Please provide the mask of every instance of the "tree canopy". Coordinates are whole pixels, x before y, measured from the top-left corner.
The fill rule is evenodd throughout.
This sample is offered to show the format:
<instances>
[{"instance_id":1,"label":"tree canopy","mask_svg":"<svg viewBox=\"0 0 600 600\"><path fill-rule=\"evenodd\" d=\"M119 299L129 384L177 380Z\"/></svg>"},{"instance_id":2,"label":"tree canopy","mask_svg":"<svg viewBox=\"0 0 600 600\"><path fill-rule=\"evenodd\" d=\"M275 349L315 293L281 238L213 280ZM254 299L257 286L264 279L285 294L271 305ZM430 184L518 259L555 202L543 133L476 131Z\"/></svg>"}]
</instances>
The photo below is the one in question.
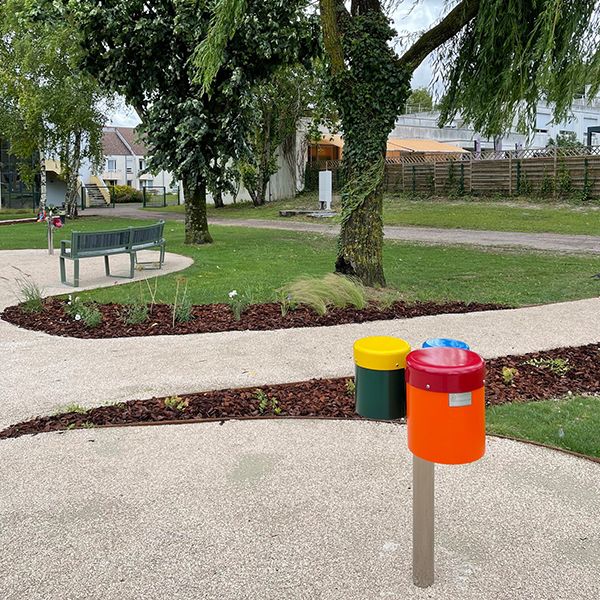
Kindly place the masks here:
<instances>
[{"instance_id":1,"label":"tree canopy","mask_svg":"<svg viewBox=\"0 0 600 600\"><path fill-rule=\"evenodd\" d=\"M314 54L317 44L313 20L304 10L306 1L252 0L244 3L244 13L235 13L242 23L228 39L227 51L213 71L211 85L207 87L196 81L196 73L192 60L198 48L218 23L213 17L213 1L157 0L84 0L68 4L71 14L75 15L86 39L85 67L106 86L125 97L142 119L141 131L149 151L149 170L166 169L183 180L186 205L186 242L202 243L211 241L206 218L206 187L216 189L225 184L223 167L243 154L245 135L251 116L249 93L257 82L269 77L277 68Z\"/></svg>"},{"instance_id":2,"label":"tree canopy","mask_svg":"<svg viewBox=\"0 0 600 600\"><path fill-rule=\"evenodd\" d=\"M94 78L80 69L81 52L79 32L59 14L52 2L41 0L6 0L0 6L0 132L10 142L12 153L25 159L39 152L41 157L57 158L61 161L62 175L67 183L67 202L72 211L75 203L76 183L81 161L86 158L97 164L102 158L102 128L105 120L102 111L102 103L111 100ZM22 172L24 179L31 182L36 170ZM42 163L38 168L45 174Z\"/></svg>"}]
</instances>

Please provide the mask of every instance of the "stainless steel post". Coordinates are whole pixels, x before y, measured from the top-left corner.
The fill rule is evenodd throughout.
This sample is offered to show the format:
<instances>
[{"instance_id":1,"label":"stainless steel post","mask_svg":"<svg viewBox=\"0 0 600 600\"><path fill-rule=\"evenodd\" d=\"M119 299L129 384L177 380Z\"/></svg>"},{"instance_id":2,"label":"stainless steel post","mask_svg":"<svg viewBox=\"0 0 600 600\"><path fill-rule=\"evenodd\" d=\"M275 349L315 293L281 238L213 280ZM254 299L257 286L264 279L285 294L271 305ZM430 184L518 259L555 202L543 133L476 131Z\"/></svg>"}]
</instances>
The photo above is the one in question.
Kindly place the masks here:
<instances>
[{"instance_id":1,"label":"stainless steel post","mask_svg":"<svg viewBox=\"0 0 600 600\"><path fill-rule=\"evenodd\" d=\"M434 578L434 463L421 459L413 454L413 583L419 587L427 587L433 584Z\"/></svg>"}]
</instances>

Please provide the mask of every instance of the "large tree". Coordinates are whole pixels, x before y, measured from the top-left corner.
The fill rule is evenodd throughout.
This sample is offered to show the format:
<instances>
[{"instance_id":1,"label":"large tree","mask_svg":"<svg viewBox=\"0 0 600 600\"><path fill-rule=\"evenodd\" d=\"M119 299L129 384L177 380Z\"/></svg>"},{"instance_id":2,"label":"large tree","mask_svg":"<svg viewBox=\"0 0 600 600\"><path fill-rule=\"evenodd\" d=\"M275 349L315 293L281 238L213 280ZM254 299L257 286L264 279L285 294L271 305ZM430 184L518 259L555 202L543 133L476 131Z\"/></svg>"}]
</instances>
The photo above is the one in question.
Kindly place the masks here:
<instances>
[{"instance_id":1,"label":"large tree","mask_svg":"<svg viewBox=\"0 0 600 600\"><path fill-rule=\"evenodd\" d=\"M228 40L228 51L217 66L209 89L196 82L193 60L196 50L211 30L213 0L81 0L67 3L85 35L86 68L109 88L123 95L143 119L140 129L149 150L149 170L169 170L183 181L186 212L186 243L199 244L212 241L206 218L206 189L218 192L227 184L226 166L240 156L244 148L244 136L251 114L248 93L256 81L267 76L276 68L310 52L315 43L309 15L304 12L305 0L244 1L244 12L237 15L241 25Z\"/></svg>"},{"instance_id":2,"label":"large tree","mask_svg":"<svg viewBox=\"0 0 600 600\"><path fill-rule=\"evenodd\" d=\"M586 78L585 72L592 68L598 74L598 0L469 0L447 2L437 22L419 36L399 55L391 44L396 35L385 9L400 3L377 0L319 0L323 40L330 67L330 90L339 112L345 142L343 159L347 183L342 191L342 222L336 265L337 272L358 276L365 284L385 284L382 258L383 236L382 205L382 185L387 138L410 94L410 83L415 69L431 54L437 55L437 74L446 91L441 103L442 124L460 111L464 119L485 135L499 135L516 117L524 127L533 125L537 101L542 97L555 104L557 117L563 116L584 81L595 81L595 92L600 84L599 78ZM217 18L223 20L226 12L231 18L243 11L244 0L218 0L215 6ZM419 10L420 1L415 0L413 10ZM210 66L200 65L210 76Z\"/></svg>"},{"instance_id":3,"label":"large tree","mask_svg":"<svg viewBox=\"0 0 600 600\"><path fill-rule=\"evenodd\" d=\"M111 99L90 75L81 71L79 67L81 57L80 32L63 19L52 3L42 0L7 0L0 5L0 134L9 141L12 153L22 158L40 155L40 161L36 168L21 173L24 179L32 183L33 177L38 171L42 180L42 192L45 190L45 158L56 158L60 161L61 173L67 187L65 201L70 217L75 215L79 171L82 160L87 159L96 164L102 160L101 136L104 117L100 106ZM43 208L46 196L42 193L41 202Z\"/></svg>"}]
</instances>

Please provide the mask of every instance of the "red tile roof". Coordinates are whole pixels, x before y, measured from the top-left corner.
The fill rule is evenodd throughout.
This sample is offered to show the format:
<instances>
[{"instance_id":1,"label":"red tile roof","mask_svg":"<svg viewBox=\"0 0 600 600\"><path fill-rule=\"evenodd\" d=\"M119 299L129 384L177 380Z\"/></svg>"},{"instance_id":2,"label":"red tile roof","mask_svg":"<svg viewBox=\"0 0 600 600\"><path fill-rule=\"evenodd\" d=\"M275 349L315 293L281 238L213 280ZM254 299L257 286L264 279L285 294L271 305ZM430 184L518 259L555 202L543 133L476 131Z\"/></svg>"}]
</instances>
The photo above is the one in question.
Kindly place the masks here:
<instances>
[{"instance_id":1,"label":"red tile roof","mask_svg":"<svg viewBox=\"0 0 600 600\"><path fill-rule=\"evenodd\" d=\"M134 128L120 127L109 127L104 129L102 143L105 156L117 155L118 156L129 156L133 154L137 156L145 156L147 152L145 145L139 142Z\"/></svg>"}]
</instances>

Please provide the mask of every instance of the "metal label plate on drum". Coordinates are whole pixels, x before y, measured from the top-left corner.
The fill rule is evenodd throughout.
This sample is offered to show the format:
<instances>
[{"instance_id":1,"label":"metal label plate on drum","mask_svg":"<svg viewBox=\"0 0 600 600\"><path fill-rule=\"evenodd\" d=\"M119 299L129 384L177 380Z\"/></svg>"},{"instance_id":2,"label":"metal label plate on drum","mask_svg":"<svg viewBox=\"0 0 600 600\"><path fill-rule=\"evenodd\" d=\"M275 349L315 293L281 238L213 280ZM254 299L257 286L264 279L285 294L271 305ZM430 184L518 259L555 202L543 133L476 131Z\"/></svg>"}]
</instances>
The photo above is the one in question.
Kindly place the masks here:
<instances>
[{"instance_id":1,"label":"metal label plate on drum","mask_svg":"<svg viewBox=\"0 0 600 600\"><path fill-rule=\"evenodd\" d=\"M455 407L470 406L472 403L472 392L465 392L461 393L449 393L449 407Z\"/></svg>"}]
</instances>

